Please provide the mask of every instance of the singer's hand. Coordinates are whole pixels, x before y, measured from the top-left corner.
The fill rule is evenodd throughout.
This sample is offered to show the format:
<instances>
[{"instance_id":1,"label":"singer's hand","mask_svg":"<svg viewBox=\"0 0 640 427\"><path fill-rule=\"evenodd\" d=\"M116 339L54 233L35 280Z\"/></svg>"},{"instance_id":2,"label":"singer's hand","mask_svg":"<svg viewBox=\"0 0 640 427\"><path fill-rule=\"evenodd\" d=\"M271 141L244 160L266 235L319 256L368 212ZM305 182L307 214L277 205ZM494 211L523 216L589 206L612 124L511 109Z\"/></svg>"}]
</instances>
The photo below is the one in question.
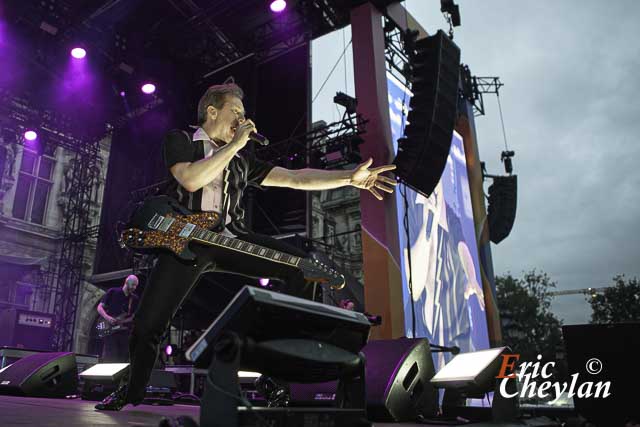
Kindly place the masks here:
<instances>
[{"instance_id":1,"label":"singer's hand","mask_svg":"<svg viewBox=\"0 0 640 427\"><path fill-rule=\"evenodd\" d=\"M385 165L374 168L369 168L372 164L373 160L370 157L368 160L362 163L353 170L351 178L351 185L358 188L370 191L373 196L379 200L383 200L383 196L379 192L379 190L392 194L397 183L394 179L381 175L382 173L396 169L396 165Z\"/></svg>"},{"instance_id":2,"label":"singer's hand","mask_svg":"<svg viewBox=\"0 0 640 427\"><path fill-rule=\"evenodd\" d=\"M238 124L235 131L234 136L231 143L240 146L240 148L244 147L248 143L250 132L257 132L256 127L252 120L248 119Z\"/></svg>"}]
</instances>

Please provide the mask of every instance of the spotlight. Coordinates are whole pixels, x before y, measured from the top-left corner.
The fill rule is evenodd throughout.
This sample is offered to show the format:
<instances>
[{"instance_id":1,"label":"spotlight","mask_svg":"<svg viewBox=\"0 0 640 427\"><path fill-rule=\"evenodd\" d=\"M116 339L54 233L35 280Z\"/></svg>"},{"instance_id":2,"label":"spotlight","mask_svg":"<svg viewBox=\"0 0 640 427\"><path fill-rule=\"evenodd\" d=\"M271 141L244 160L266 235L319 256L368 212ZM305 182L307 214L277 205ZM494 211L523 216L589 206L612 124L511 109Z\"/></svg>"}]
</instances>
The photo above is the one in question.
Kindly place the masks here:
<instances>
[{"instance_id":1,"label":"spotlight","mask_svg":"<svg viewBox=\"0 0 640 427\"><path fill-rule=\"evenodd\" d=\"M124 91L120 91L119 94L121 97L125 97L126 96L126 92Z\"/></svg>"},{"instance_id":2,"label":"spotlight","mask_svg":"<svg viewBox=\"0 0 640 427\"><path fill-rule=\"evenodd\" d=\"M25 139L29 141L34 141L38 136L36 132L32 130L29 130L24 133L24 135Z\"/></svg>"},{"instance_id":3,"label":"spotlight","mask_svg":"<svg viewBox=\"0 0 640 427\"><path fill-rule=\"evenodd\" d=\"M287 5L285 0L273 0L270 5L270 9L274 12L279 13L283 11L286 7L286 5Z\"/></svg>"},{"instance_id":4,"label":"spotlight","mask_svg":"<svg viewBox=\"0 0 640 427\"><path fill-rule=\"evenodd\" d=\"M155 92L156 88L156 87L154 84L150 83L145 83L141 88L142 92L143 92L146 94L151 94Z\"/></svg>"},{"instance_id":5,"label":"spotlight","mask_svg":"<svg viewBox=\"0 0 640 427\"><path fill-rule=\"evenodd\" d=\"M260 278L259 280L259 284L263 287L267 287L269 284L270 280L267 278Z\"/></svg>"},{"instance_id":6,"label":"spotlight","mask_svg":"<svg viewBox=\"0 0 640 427\"><path fill-rule=\"evenodd\" d=\"M86 53L85 49L78 47L71 49L71 56L77 59L81 59L85 58L86 54Z\"/></svg>"},{"instance_id":7,"label":"spotlight","mask_svg":"<svg viewBox=\"0 0 640 427\"><path fill-rule=\"evenodd\" d=\"M454 27L461 26L461 19L459 10L459 6L456 4L454 0L441 0L441 12L449 14L451 17L451 22Z\"/></svg>"},{"instance_id":8,"label":"spotlight","mask_svg":"<svg viewBox=\"0 0 640 427\"><path fill-rule=\"evenodd\" d=\"M79 376L86 380L100 380L115 381L117 380L127 373L129 367L129 363L101 363L92 366L92 367L80 373Z\"/></svg>"},{"instance_id":9,"label":"spotlight","mask_svg":"<svg viewBox=\"0 0 640 427\"><path fill-rule=\"evenodd\" d=\"M174 352L174 345L168 344L165 348L165 353L167 356L171 356Z\"/></svg>"},{"instance_id":10,"label":"spotlight","mask_svg":"<svg viewBox=\"0 0 640 427\"><path fill-rule=\"evenodd\" d=\"M346 94L341 92L337 92L333 100L336 104L343 106L346 110L348 114L355 114L357 105L357 99Z\"/></svg>"},{"instance_id":11,"label":"spotlight","mask_svg":"<svg viewBox=\"0 0 640 427\"><path fill-rule=\"evenodd\" d=\"M109 394L117 389L121 380L129 372L129 363L101 363L95 365L79 374L79 377L85 381L81 391L81 398L84 400L101 400Z\"/></svg>"},{"instance_id":12,"label":"spotlight","mask_svg":"<svg viewBox=\"0 0 640 427\"><path fill-rule=\"evenodd\" d=\"M507 174L511 175L513 171L512 158L515 154L515 152L513 151L502 151L501 156L501 161L504 163L505 171Z\"/></svg>"}]
</instances>

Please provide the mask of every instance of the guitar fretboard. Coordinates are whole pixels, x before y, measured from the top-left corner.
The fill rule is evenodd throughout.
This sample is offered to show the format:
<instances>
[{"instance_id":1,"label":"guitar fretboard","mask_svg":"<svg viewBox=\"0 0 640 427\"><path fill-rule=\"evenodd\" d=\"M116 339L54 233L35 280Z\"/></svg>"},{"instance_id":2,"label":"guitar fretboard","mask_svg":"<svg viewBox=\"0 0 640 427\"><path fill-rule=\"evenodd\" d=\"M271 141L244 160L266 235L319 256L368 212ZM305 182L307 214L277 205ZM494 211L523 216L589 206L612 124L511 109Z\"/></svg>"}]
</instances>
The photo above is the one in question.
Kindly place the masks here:
<instances>
[{"instance_id":1,"label":"guitar fretboard","mask_svg":"<svg viewBox=\"0 0 640 427\"><path fill-rule=\"evenodd\" d=\"M233 250L272 261L295 266L300 262L300 258L286 253L248 242L238 239L225 236L219 233L213 232L197 226L190 234L190 238L201 242L218 246Z\"/></svg>"}]
</instances>

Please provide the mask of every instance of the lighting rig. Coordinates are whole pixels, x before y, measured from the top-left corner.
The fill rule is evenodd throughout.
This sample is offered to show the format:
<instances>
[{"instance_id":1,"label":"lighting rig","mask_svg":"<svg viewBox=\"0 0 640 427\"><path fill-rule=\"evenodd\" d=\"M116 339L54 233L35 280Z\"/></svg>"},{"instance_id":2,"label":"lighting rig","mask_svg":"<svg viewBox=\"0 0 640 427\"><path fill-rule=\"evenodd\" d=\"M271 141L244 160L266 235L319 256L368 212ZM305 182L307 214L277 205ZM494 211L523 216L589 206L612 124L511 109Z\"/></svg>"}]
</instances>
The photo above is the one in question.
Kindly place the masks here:
<instances>
[{"instance_id":1,"label":"lighting rig","mask_svg":"<svg viewBox=\"0 0 640 427\"><path fill-rule=\"evenodd\" d=\"M345 111L341 120L330 124L321 124L310 131L266 146L258 147L259 156L264 159L276 163L283 164L287 162L322 168L336 168L350 164L359 162L360 158L358 146L364 142L361 136L366 132L365 126L368 121L355 112L356 99L339 92L334 100L340 105L345 106Z\"/></svg>"},{"instance_id":2,"label":"lighting rig","mask_svg":"<svg viewBox=\"0 0 640 427\"><path fill-rule=\"evenodd\" d=\"M462 96L472 104L474 113L474 117L485 115L485 109L484 105L483 94L494 94L499 97L499 89L505 85L501 82L499 77L478 77L472 75L468 65L462 64L460 69L462 85Z\"/></svg>"},{"instance_id":3,"label":"lighting rig","mask_svg":"<svg viewBox=\"0 0 640 427\"><path fill-rule=\"evenodd\" d=\"M385 56L388 68L392 75L407 85L410 80L410 59L408 53L414 50L415 40L419 33L411 31L403 31L391 20L385 17L384 22L385 48Z\"/></svg>"}]
</instances>

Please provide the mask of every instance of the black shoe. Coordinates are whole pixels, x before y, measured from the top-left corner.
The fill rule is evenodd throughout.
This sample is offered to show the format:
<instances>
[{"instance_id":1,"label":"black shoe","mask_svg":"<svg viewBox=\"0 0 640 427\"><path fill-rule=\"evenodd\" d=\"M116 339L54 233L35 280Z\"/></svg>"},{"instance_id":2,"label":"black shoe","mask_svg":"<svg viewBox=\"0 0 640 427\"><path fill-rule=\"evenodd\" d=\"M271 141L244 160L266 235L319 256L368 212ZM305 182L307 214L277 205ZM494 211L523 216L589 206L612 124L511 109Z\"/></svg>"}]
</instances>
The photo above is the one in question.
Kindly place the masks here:
<instances>
[{"instance_id":1,"label":"black shoe","mask_svg":"<svg viewBox=\"0 0 640 427\"><path fill-rule=\"evenodd\" d=\"M108 411L119 411L128 403L127 396L127 385L121 385L118 389L109 395L96 405L95 404L95 409L99 410Z\"/></svg>"},{"instance_id":2,"label":"black shoe","mask_svg":"<svg viewBox=\"0 0 640 427\"><path fill-rule=\"evenodd\" d=\"M258 393L267 400L267 407L285 407L289 406L290 398L290 392L287 384L281 383L273 378L262 375L255 380L254 384Z\"/></svg>"}]
</instances>

